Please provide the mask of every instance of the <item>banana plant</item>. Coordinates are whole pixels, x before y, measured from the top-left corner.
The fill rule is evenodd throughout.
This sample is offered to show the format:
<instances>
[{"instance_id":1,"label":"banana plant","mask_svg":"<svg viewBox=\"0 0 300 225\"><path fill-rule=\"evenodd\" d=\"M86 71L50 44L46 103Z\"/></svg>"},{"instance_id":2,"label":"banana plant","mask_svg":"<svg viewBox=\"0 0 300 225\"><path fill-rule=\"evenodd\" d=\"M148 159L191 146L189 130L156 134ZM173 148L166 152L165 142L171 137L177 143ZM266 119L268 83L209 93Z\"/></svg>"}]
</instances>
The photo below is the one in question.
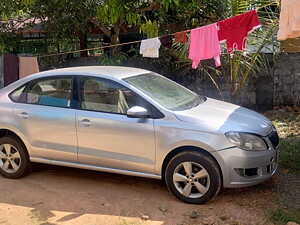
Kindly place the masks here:
<instances>
[{"instance_id":1,"label":"banana plant","mask_svg":"<svg viewBox=\"0 0 300 225\"><path fill-rule=\"evenodd\" d=\"M238 94L247 84L248 80L254 75L263 69L265 69L267 64L267 60L264 56L263 51L267 46L272 46L273 49L271 51L275 56L278 48L274 47L279 44L275 38L277 30L279 17L278 13L279 5L279 1L261 0L231 0L230 10L232 16L238 15L249 10L256 9L260 18L263 27L259 29L250 35L248 42L248 46L254 46L255 48L249 52L242 53L237 51L230 55L225 55L224 59L227 65L229 65L229 69L231 88L231 95L234 96Z\"/></svg>"}]
</instances>

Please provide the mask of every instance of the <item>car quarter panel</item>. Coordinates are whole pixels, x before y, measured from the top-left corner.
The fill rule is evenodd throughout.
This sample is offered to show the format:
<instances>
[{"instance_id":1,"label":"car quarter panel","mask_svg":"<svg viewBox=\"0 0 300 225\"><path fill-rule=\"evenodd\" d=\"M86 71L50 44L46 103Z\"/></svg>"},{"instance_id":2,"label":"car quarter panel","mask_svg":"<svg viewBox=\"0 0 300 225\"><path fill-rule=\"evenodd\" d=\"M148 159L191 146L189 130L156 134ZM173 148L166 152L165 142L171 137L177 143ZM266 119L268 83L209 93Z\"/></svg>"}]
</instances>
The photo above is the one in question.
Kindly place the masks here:
<instances>
[{"instance_id":1,"label":"car quarter panel","mask_svg":"<svg viewBox=\"0 0 300 225\"><path fill-rule=\"evenodd\" d=\"M27 149L29 154L31 153L31 145L27 138L27 137L21 129L20 131L18 124L16 119L15 121L14 112L14 108L13 103L11 103L4 101L5 97L4 99L2 95L0 106L0 129L5 129L10 131L16 134L23 142Z\"/></svg>"}]
</instances>

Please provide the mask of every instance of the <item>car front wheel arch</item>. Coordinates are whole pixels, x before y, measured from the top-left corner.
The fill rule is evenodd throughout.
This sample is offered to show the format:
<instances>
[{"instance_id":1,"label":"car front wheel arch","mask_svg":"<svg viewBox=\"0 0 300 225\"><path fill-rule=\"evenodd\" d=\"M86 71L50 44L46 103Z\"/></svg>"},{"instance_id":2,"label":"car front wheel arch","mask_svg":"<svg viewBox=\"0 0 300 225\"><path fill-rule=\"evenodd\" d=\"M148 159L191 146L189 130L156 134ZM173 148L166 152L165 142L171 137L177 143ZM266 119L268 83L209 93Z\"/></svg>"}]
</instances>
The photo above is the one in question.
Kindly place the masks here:
<instances>
[{"instance_id":1,"label":"car front wheel arch","mask_svg":"<svg viewBox=\"0 0 300 225\"><path fill-rule=\"evenodd\" d=\"M209 157L213 160L214 160L218 168L221 175L222 183L223 185L223 176L221 168L218 162L213 155L209 153L209 152L199 147L193 146L180 146L182 147L178 147L169 152L165 158L164 159L161 169L161 175L163 182L165 182L165 178L164 174L168 164L172 158L173 158L180 153L185 152L199 152Z\"/></svg>"}]
</instances>

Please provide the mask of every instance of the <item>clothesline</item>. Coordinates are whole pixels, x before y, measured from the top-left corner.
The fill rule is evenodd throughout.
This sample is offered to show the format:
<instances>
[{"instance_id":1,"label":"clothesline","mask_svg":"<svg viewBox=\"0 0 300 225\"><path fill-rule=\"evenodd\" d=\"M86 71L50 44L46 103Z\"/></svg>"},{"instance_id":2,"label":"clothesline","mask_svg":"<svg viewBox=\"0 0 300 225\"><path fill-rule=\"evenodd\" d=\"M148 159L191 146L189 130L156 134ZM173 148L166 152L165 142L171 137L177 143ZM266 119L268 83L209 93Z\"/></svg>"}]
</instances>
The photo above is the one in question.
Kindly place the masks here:
<instances>
[{"instance_id":1,"label":"clothesline","mask_svg":"<svg viewBox=\"0 0 300 225\"><path fill-rule=\"evenodd\" d=\"M108 48L116 47L124 45L132 44L141 42L143 40L139 40L135 41L129 42L117 44L107 46L103 46L99 47L91 48L79 50L71 51L59 53L55 53L46 55L36 56L40 58L45 57L60 55L68 54L72 53L76 53L85 51L96 50Z\"/></svg>"},{"instance_id":2,"label":"clothesline","mask_svg":"<svg viewBox=\"0 0 300 225\"><path fill-rule=\"evenodd\" d=\"M121 46L138 43L142 42L142 40L136 40L138 41L124 42L126 43L113 44L113 45L97 47L84 49L71 51L50 54L37 56L39 58L55 56L68 54L75 53L84 52L94 50L98 50L103 49L116 47ZM157 38L161 38L165 36L174 35L177 33L182 32L189 32L192 30L190 29L186 30L180 31L173 33L169 34L165 34L157 37ZM258 10L272 5L277 4L277 2L272 2L256 8L255 10L258 11Z\"/></svg>"}]
</instances>

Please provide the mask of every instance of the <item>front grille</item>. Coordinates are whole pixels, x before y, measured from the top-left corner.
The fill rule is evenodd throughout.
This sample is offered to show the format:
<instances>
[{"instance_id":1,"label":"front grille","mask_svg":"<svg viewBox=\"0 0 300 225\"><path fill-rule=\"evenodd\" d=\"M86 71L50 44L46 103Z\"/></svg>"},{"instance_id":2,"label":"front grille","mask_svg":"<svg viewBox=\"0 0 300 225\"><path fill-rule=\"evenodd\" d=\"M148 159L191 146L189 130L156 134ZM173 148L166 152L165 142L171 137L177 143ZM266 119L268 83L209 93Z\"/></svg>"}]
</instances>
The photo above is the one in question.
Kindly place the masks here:
<instances>
[{"instance_id":1,"label":"front grille","mask_svg":"<svg viewBox=\"0 0 300 225\"><path fill-rule=\"evenodd\" d=\"M277 147L279 144L279 138L278 134L276 130L273 130L268 136L268 137L274 148L278 148Z\"/></svg>"}]
</instances>

